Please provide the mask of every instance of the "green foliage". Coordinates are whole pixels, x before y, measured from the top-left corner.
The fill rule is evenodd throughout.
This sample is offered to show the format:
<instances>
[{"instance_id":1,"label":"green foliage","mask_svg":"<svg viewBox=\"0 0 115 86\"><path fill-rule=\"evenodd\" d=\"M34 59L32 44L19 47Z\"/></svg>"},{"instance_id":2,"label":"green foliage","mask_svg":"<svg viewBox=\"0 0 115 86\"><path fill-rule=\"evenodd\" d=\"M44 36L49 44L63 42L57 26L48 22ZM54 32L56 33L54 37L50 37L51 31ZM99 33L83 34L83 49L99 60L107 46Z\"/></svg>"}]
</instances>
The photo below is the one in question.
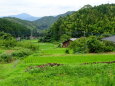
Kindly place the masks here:
<instances>
[{"instance_id":1,"label":"green foliage","mask_svg":"<svg viewBox=\"0 0 115 86\"><path fill-rule=\"evenodd\" d=\"M8 62L8 63L12 61L13 60L13 56L9 53L10 54L6 53L2 53L0 56L0 62Z\"/></svg>"},{"instance_id":2,"label":"green foliage","mask_svg":"<svg viewBox=\"0 0 115 86\"><path fill-rule=\"evenodd\" d=\"M9 34L2 32L0 32L0 46L7 48L16 46L16 40Z\"/></svg>"},{"instance_id":3,"label":"green foliage","mask_svg":"<svg viewBox=\"0 0 115 86\"><path fill-rule=\"evenodd\" d=\"M0 31L4 31L5 33L9 33L13 36L16 37L20 37L24 38L30 36L30 29L25 26L24 27L24 23L23 25L15 22L7 19L8 18L0 18Z\"/></svg>"},{"instance_id":4,"label":"green foliage","mask_svg":"<svg viewBox=\"0 0 115 86\"><path fill-rule=\"evenodd\" d=\"M22 50L18 50L12 53L12 56L16 57L20 57L24 58L24 57L32 54L32 51L28 49L20 49Z\"/></svg>"},{"instance_id":5,"label":"green foliage","mask_svg":"<svg viewBox=\"0 0 115 86\"><path fill-rule=\"evenodd\" d=\"M32 54L33 52L31 50L22 48L20 50L16 50L10 53L11 52L5 52L1 54L0 55L0 63L5 63L3 62L9 63L17 59L19 59L23 58ZM21 57L22 58L20 58L20 57Z\"/></svg>"},{"instance_id":6,"label":"green foliage","mask_svg":"<svg viewBox=\"0 0 115 86\"><path fill-rule=\"evenodd\" d=\"M104 41L105 45L105 50L103 51L107 52L114 51L115 49L115 44L112 42L108 41Z\"/></svg>"},{"instance_id":7,"label":"green foliage","mask_svg":"<svg viewBox=\"0 0 115 86\"><path fill-rule=\"evenodd\" d=\"M48 41L52 40L59 41L61 37L61 35L62 37L64 33L65 34L69 36L74 38L86 36L96 35L97 37L97 35L106 34L115 34L115 21L114 23L115 19L114 17L115 13L115 4L105 4L103 5L91 7L89 5L84 8L85 9L80 9L80 10L72 14L65 17L62 17L57 20L58 21L54 23L50 29L48 33L48 37L51 39Z\"/></svg>"},{"instance_id":8,"label":"green foliage","mask_svg":"<svg viewBox=\"0 0 115 86\"><path fill-rule=\"evenodd\" d=\"M115 84L115 79L114 75L115 71L115 64L96 64L94 65L64 65L56 67L38 68L36 67L31 69L31 66L30 68L27 72L23 71L22 70L27 67L20 65L22 66L17 66L17 68L13 68L12 70L6 71L4 72L7 73L8 75L10 74L9 78L6 78L9 76L5 75L4 76L0 83L1 86L39 86L37 85L42 86L77 86L75 85L82 86L114 86ZM5 66L7 68L11 68L10 64L9 67ZM4 70L3 68L2 71ZM5 70L7 70L6 68ZM2 74L4 74L3 72Z\"/></svg>"},{"instance_id":9,"label":"green foliage","mask_svg":"<svg viewBox=\"0 0 115 86\"><path fill-rule=\"evenodd\" d=\"M35 21L32 22L37 26L38 29L44 30L50 28L52 24L54 24L58 19L58 18L62 16L63 17L71 14L75 11L70 11L68 12L60 15L53 17L55 16L49 16L43 17Z\"/></svg>"},{"instance_id":10,"label":"green foliage","mask_svg":"<svg viewBox=\"0 0 115 86\"><path fill-rule=\"evenodd\" d=\"M31 42L26 41L28 42L25 41L21 41L23 42L19 42L18 41L17 46L30 49L34 51L38 50L39 49L39 45Z\"/></svg>"},{"instance_id":11,"label":"green foliage","mask_svg":"<svg viewBox=\"0 0 115 86\"><path fill-rule=\"evenodd\" d=\"M78 39L70 44L69 48L73 50L74 53L85 53L89 52L89 49L87 47L87 39L84 37L80 37L82 38Z\"/></svg>"},{"instance_id":12,"label":"green foliage","mask_svg":"<svg viewBox=\"0 0 115 86\"><path fill-rule=\"evenodd\" d=\"M27 36L27 37L30 36L30 29L33 34L32 35L35 36L35 37L38 36L38 30L37 29L40 29L36 27L36 25L35 24L33 24L33 22L27 21L26 20L22 20L17 18L12 18L12 17L5 17L4 19L7 19L8 21L13 22L21 25L21 26L23 26L23 29L25 29L26 32L25 32L25 36ZM22 35L17 35L19 36L25 38ZM20 32L23 32L21 31L22 29L20 29ZM17 33L20 34L20 33ZM23 33L22 34L24 35ZM24 30L23 30L24 31ZM19 31L18 31L19 32ZM28 34L28 35L27 34Z\"/></svg>"},{"instance_id":13,"label":"green foliage","mask_svg":"<svg viewBox=\"0 0 115 86\"><path fill-rule=\"evenodd\" d=\"M89 37L87 42L88 48L90 53L96 53L105 52L109 52L114 51L115 47L115 44L113 42L107 41L100 41L97 37L93 36Z\"/></svg>"},{"instance_id":14,"label":"green foliage","mask_svg":"<svg viewBox=\"0 0 115 86\"><path fill-rule=\"evenodd\" d=\"M66 49L65 52L67 54L69 54L70 53L68 49Z\"/></svg>"},{"instance_id":15,"label":"green foliage","mask_svg":"<svg viewBox=\"0 0 115 86\"><path fill-rule=\"evenodd\" d=\"M97 53L104 52L105 47L106 47L104 43L97 39L97 37L93 36L92 36L88 38L87 45L90 53Z\"/></svg>"},{"instance_id":16,"label":"green foliage","mask_svg":"<svg viewBox=\"0 0 115 86\"><path fill-rule=\"evenodd\" d=\"M70 39L70 36L69 36L65 34L63 34L60 38L61 42L64 42Z\"/></svg>"},{"instance_id":17,"label":"green foliage","mask_svg":"<svg viewBox=\"0 0 115 86\"><path fill-rule=\"evenodd\" d=\"M115 47L115 44L111 42L105 41L98 40L100 39L95 36L91 36L87 38L83 37L80 38L70 44L69 48L73 50L74 53L94 53L109 52L114 51Z\"/></svg>"}]
</instances>

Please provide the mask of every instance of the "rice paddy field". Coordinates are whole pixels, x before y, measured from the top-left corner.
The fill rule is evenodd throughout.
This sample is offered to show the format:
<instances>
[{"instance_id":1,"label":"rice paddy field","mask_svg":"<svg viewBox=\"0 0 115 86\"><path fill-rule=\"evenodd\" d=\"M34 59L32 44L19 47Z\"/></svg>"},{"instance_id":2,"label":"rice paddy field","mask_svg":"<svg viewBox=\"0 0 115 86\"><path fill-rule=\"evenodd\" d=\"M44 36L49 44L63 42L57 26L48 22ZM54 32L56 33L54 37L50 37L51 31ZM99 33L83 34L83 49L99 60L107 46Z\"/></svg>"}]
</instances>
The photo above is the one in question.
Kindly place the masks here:
<instances>
[{"instance_id":1,"label":"rice paddy field","mask_svg":"<svg viewBox=\"0 0 115 86\"><path fill-rule=\"evenodd\" d=\"M48 43L39 43L39 51L35 51L32 55L28 56L23 59L14 61L12 63L8 63L0 64L0 86L115 86L115 54L113 53L92 54L75 54L69 53L71 54L65 54L65 48L58 48L56 44ZM6 51L4 50L0 50L0 54ZM32 42L37 44L37 40L35 40ZM49 65L48 63L53 63ZM55 65L58 64L60 65Z\"/></svg>"}]
</instances>

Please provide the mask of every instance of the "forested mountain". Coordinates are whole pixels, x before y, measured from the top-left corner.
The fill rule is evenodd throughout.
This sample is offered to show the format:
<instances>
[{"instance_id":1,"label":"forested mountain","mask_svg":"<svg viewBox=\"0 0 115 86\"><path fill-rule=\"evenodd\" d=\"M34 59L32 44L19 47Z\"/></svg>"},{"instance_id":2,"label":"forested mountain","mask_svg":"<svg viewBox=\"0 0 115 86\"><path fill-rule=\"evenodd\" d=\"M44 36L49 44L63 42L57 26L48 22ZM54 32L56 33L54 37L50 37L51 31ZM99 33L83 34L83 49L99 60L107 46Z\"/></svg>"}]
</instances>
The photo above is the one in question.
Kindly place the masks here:
<instances>
[{"instance_id":1,"label":"forested mountain","mask_svg":"<svg viewBox=\"0 0 115 86\"><path fill-rule=\"evenodd\" d=\"M36 36L40 35L39 34L39 30L36 26L36 24L35 26L32 22L24 20L22 20L17 18L7 17L2 18L5 19L11 22L15 23L20 24L20 25L25 27L31 31L31 35Z\"/></svg>"},{"instance_id":2,"label":"forested mountain","mask_svg":"<svg viewBox=\"0 0 115 86\"><path fill-rule=\"evenodd\" d=\"M15 18L11 18L7 17L9 18L0 18L0 32L2 32L2 31L6 33L9 33L15 37L24 37L22 38L27 37L29 37L31 35L31 31L35 36L37 33L35 26L31 24L31 22L26 21Z\"/></svg>"},{"instance_id":3,"label":"forested mountain","mask_svg":"<svg viewBox=\"0 0 115 86\"><path fill-rule=\"evenodd\" d=\"M4 31L5 33L9 33L14 36L16 37L20 36L23 37L31 35L30 34L30 29L29 29L23 25L13 22L10 21L6 19L2 18L0 20L0 31Z\"/></svg>"},{"instance_id":4,"label":"forested mountain","mask_svg":"<svg viewBox=\"0 0 115 86\"><path fill-rule=\"evenodd\" d=\"M48 29L53 23L57 21L59 17L63 17L71 14L75 11L68 11L70 12L65 12L67 13L63 14L56 16L49 16L43 17L35 21L34 22L33 20L34 24L36 24L37 28L42 29Z\"/></svg>"},{"instance_id":5,"label":"forested mountain","mask_svg":"<svg viewBox=\"0 0 115 86\"><path fill-rule=\"evenodd\" d=\"M10 17L4 17L4 19L6 19L12 22L13 22L23 25L28 28L31 29L36 29L36 26L31 22L26 20L18 19L20 18Z\"/></svg>"},{"instance_id":6,"label":"forested mountain","mask_svg":"<svg viewBox=\"0 0 115 86\"><path fill-rule=\"evenodd\" d=\"M35 17L25 13L20 13L22 14L8 16L9 17L13 17L18 18L23 20L34 21L38 19L39 19L39 17Z\"/></svg>"},{"instance_id":7,"label":"forested mountain","mask_svg":"<svg viewBox=\"0 0 115 86\"><path fill-rule=\"evenodd\" d=\"M93 6L95 7L87 6L83 7L83 8L76 12L72 14L65 17L60 18L53 24L48 33L45 39L46 41L47 39L54 40L58 40L56 41L60 40L60 38L66 35L67 36L74 37L78 37L94 35L109 34L115 34L115 4L103 4L105 5Z\"/></svg>"}]
</instances>

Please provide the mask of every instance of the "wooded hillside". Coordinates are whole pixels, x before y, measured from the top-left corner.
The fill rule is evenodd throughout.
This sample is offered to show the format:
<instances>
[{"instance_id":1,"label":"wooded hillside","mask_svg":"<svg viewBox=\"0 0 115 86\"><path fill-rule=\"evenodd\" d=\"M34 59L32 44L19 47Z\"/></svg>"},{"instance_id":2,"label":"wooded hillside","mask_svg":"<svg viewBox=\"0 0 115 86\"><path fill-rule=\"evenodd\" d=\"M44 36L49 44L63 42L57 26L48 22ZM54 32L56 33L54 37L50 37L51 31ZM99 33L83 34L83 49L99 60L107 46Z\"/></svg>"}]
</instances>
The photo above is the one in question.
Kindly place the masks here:
<instances>
[{"instance_id":1,"label":"wooded hillside","mask_svg":"<svg viewBox=\"0 0 115 86\"><path fill-rule=\"evenodd\" d=\"M2 31L6 33L10 33L12 35L16 37L20 36L21 37L29 36L30 34L30 29L29 29L23 25L13 22L10 21L6 19L2 19L1 17L0 22L0 29L1 33Z\"/></svg>"},{"instance_id":2,"label":"wooded hillside","mask_svg":"<svg viewBox=\"0 0 115 86\"><path fill-rule=\"evenodd\" d=\"M93 7L88 5L86 6L85 6L78 11L72 14L65 17L59 18L56 23L53 24L48 33L45 39L49 39L50 37L50 40L58 40L56 41L60 40L61 36L66 35L72 37L81 37L85 35L86 36L94 35L109 34L115 34L115 4L103 4L105 5L95 6Z\"/></svg>"}]
</instances>

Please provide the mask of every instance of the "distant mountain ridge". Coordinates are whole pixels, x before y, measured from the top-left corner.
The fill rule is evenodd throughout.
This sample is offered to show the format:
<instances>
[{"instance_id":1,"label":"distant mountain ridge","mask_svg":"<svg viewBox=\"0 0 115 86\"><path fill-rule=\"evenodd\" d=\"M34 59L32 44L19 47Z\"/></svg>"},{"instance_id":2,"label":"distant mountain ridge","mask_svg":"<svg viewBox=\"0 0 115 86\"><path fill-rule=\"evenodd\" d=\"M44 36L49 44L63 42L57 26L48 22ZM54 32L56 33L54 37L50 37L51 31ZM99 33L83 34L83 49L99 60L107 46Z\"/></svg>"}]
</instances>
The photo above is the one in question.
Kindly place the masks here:
<instances>
[{"instance_id":1,"label":"distant mountain ridge","mask_svg":"<svg viewBox=\"0 0 115 86\"><path fill-rule=\"evenodd\" d=\"M71 14L75 12L76 11L70 11L66 12L66 13L55 16L46 16L32 22L37 25L37 28L42 29L47 29L53 24L55 24L53 23L57 21L59 17L64 17Z\"/></svg>"},{"instance_id":2,"label":"distant mountain ridge","mask_svg":"<svg viewBox=\"0 0 115 86\"><path fill-rule=\"evenodd\" d=\"M2 18L9 19L7 20L12 21L23 25L30 29L34 29L32 28L36 29L35 28L40 30L44 30L47 29L59 19L57 18L64 17L73 13L74 12L76 11L69 11L67 12L66 13L55 16L51 16L39 17L34 17L28 14L24 13L16 15L6 16L0 17Z\"/></svg>"},{"instance_id":3,"label":"distant mountain ridge","mask_svg":"<svg viewBox=\"0 0 115 86\"><path fill-rule=\"evenodd\" d=\"M34 21L40 18L41 17L35 17L25 13L23 13L16 15L11 15L6 17L13 17L18 18L23 20Z\"/></svg>"}]
</instances>

